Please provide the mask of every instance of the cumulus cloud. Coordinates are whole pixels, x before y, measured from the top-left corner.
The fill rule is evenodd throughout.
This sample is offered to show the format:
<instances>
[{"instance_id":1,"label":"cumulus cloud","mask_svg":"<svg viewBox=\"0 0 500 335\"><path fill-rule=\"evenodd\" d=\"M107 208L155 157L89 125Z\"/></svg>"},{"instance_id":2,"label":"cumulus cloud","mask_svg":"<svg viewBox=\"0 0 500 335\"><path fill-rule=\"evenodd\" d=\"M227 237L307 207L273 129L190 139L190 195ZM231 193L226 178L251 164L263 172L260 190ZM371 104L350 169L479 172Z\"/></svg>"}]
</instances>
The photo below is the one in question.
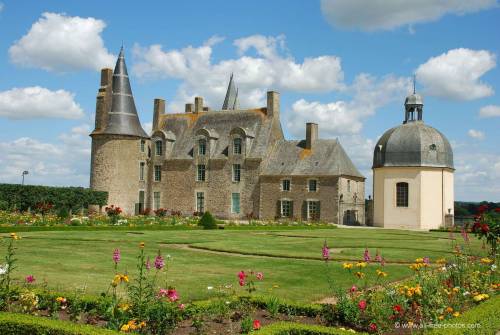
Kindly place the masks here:
<instances>
[{"instance_id":1,"label":"cumulus cloud","mask_svg":"<svg viewBox=\"0 0 500 335\"><path fill-rule=\"evenodd\" d=\"M9 49L10 58L13 63L21 66L39 68L49 71L64 72L74 70L89 69L98 70L104 67L112 67L115 57L105 47L101 34L106 26L104 21L90 17L86 18L46 12L42 14L41 18L33 24L27 34L13 44Z\"/></svg>"},{"instance_id":2,"label":"cumulus cloud","mask_svg":"<svg viewBox=\"0 0 500 335\"><path fill-rule=\"evenodd\" d=\"M223 101L227 86L230 73L234 73L237 84L240 90L240 106L245 107L265 106L265 93L267 89L276 89L282 91L307 92L327 92L335 90L341 90L345 88L343 81L344 77L339 57L328 55L306 58L300 63L286 53L285 40L284 36L271 37L259 35L253 35L235 40L233 43L240 58L226 59L215 63L212 59L213 47L223 39L219 37L213 37L202 45L197 47L189 46L185 48L164 51L161 45L152 45L148 47L134 46L134 55L136 62L133 67L134 74L141 78L175 78L183 81L179 88L175 101L171 104L177 112L182 111L182 105L196 95L204 96L207 102L215 109L219 109ZM255 54L249 55L253 50Z\"/></svg>"},{"instance_id":3,"label":"cumulus cloud","mask_svg":"<svg viewBox=\"0 0 500 335\"><path fill-rule=\"evenodd\" d=\"M482 107L479 112L480 117L484 118L495 117L500 117L500 106L496 105L488 105L483 107Z\"/></svg>"},{"instance_id":4,"label":"cumulus cloud","mask_svg":"<svg viewBox=\"0 0 500 335\"><path fill-rule=\"evenodd\" d=\"M322 12L327 21L333 26L348 29L358 29L366 31L383 30L388 30L402 26L409 25L412 31L412 24L435 21L447 14L463 15L494 7L497 3L496 0L479 0L473 1L451 0L443 0L439 1L431 0L420 0L414 3L411 3L405 0L372 0L368 1L362 0L321 0L321 7Z\"/></svg>"},{"instance_id":5,"label":"cumulus cloud","mask_svg":"<svg viewBox=\"0 0 500 335\"><path fill-rule=\"evenodd\" d=\"M471 128L468 132L468 136L474 139L478 140L482 140L486 137L485 136L484 132L478 130L472 129Z\"/></svg>"},{"instance_id":6,"label":"cumulus cloud","mask_svg":"<svg viewBox=\"0 0 500 335\"><path fill-rule=\"evenodd\" d=\"M346 93L352 94L352 100L340 100L327 103L323 103L316 101L308 101L301 99L293 103L291 110L286 120L286 126L294 136L300 136L303 132L303 125L307 122L317 122L320 126L322 133L327 137L333 137L348 134L358 134L361 130L365 119L375 113L377 109L391 102L401 98L408 90L410 86L410 79L391 75L381 78L377 78L367 74L361 74L356 77L353 84L346 89Z\"/></svg>"},{"instance_id":7,"label":"cumulus cloud","mask_svg":"<svg viewBox=\"0 0 500 335\"><path fill-rule=\"evenodd\" d=\"M0 92L0 117L6 117L10 119L54 118L77 119L84 116L82 108L74 100L74 94L64 90L60 90L52 91L46 88L35 86L34 87L14 88L6 91Z\"/></svg>"},{"instance_id":8,"label":"cumulus cloud","mask_svg":"<svg viewBox=\"0 0 500 335\"><path fill-rule=\"evenodd\" d=\"M454 100L471 100L486 97L491 95L495 92L492 87L480 81L481 76L492 69L496 66L496 58L494 54L486 50L475 50L460 48L451 50L438 56L430 58L427 62L419 66L416 71L417 80L424 85L424 89L426 94Z\"/></svg>"},{"instance_id":9,"label":"cumulus cloud","mask_svg":"<svg viewBox=\"0 0 500 335\"><path fill-rule=\"evenodd\" d=\"M0 168L3 172L0 176L0 182L5 183L20 183L21 179L21 172L25 170L30 171L25 181L30 184L56 185L73 186L88 186L89 181L90 139L88 135L90 129L89 125L85 124L72 128L70 132L61 134L57 143L46 143L30 137L23 137L10 141L0 142Z\"/></svg>"}]
</instances>

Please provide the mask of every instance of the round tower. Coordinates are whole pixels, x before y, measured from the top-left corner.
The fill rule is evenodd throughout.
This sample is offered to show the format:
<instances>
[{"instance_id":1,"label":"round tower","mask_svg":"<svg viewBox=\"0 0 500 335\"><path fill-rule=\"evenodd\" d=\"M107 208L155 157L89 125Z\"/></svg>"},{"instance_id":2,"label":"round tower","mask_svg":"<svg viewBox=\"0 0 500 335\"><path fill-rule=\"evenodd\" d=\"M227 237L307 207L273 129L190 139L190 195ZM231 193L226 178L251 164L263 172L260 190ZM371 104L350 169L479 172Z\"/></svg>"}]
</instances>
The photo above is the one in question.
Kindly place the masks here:
<instances>
[{"instance_id":1,"label":"round tower","mask_svg":"<svg viewBox=\"0 0 500 335\"><path fill-rule=\"evenodd\" d=\"M414 229L432 229L446 226L452 223L454 204L453 175L454 171L452 147L446 137L436 129L425 124L423 120L423 98L414 92L405 99L405 117L402 125L387 130L378 141L374 150L373 167L374 225L389 228Z\"/></svg>"},{"instance_id":2,"label":"round tower","mask_svg":"<svg viewBox=\"0 0 500 335\"><path fill-rule=\"evenodd\" d=\"M95 190L108 191L108 205L120 206L126 214L135 214L144 209L147 174L148 143L149 137L143 129L140 123L134 101L124 57L124 52L122 47L112 75L110 69L103 69L101 73L101 86L98 93L96 105L96 112L95 129L90 135L92 139L91 160L90 187Z\"/></svg>"}]
</instances>

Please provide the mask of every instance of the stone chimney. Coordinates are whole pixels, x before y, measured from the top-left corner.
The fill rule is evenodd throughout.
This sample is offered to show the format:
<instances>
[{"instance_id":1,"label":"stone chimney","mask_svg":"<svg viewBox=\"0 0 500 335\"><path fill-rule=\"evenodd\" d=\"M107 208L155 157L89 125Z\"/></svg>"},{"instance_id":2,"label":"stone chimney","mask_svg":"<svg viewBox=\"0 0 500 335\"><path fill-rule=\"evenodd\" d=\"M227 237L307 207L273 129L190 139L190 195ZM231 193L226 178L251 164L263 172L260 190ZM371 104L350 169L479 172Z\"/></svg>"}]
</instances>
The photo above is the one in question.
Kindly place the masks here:
<instances>
[{"instance_id":1,"label":"stone chimney","mask_svg":"<svg viewBox=\"0 0 500 335\"><path fill-rule=\"evenodd\" d=\"M109 116L108 114L110 110L111 106L112 91L111 87L113 75L113 70L108 68L101 69L100 89L99 87L96 103L95 129L95 131L105 130Z\"/></svg>"},{"instance_id":2,"label":"stone chimney","mask_svg":"<svg viewBox=\"0 0 500 335\"><path fill-rule=\"evenodd\" d=\"M193 113L194 111L194 104L192 103L188 103L186 104L185 105L185 113Z\"/></svg>"},{"instance_id":3,"label":"stone chimney","mask_svg":"<svg viewBox=\"0 0 500 335\"><path fill-rule=\"evenodd\" d=\"M318 124L309 122L307 123L306 124L306 146L305 148L310 150L313 149L314 145L318 138Z\"/></svg>"},{"instance_id":4,"label":"stone chimney","mask_svg":"<svg viewBox=\"0 0 500 335\"><path fill-rule=\"evenodd\" d=\"M204 112L203 111L203 98L201 97L195 97L194 109L194 113Z\"/></svg>"},{"instance_id":5,"label":"stone chimney","mask_svg":"<svg viewBox=\"0 0 500 335\"><path fill-rule=\"evenodd\" d=\"M279 118L280 106L280 96L279 92L272 91L268 91L267 94L267 115L270 117L274 117Z\"/></svg>"},{"instance_id":6,"label":"stone chimney","mask_svg":"<svg viewBox=\"0 0 500 335\"><path fill-rule=\"evenodd\" d=\"M159 98L155 98L157 99L154 99L154 106L153 125L153 130L154 130L158 129L161 115L165 115L165 100Z\"/></svg>"}]
</instances>

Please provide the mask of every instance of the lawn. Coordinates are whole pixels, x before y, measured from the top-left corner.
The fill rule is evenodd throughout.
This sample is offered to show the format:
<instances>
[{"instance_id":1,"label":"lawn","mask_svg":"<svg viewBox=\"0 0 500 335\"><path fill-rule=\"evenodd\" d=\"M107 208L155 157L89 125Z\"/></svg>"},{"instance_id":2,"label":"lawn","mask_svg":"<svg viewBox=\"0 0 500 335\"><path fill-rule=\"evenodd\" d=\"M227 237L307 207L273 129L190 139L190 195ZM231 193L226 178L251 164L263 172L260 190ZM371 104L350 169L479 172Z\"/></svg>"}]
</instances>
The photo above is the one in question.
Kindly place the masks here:
<instances>
[{"instance_id":1,"label":"lawn","mask_svg":"<svg viewBox=\"0 0 500 335\"><path fill-rule=\"evenodd\" d=\"M258 283L258 293L270 294L296 301L313 302L332 295L332 288L349 288L357 279L342 267L342 260L361 260L366 246L369 250L373 259L378 248L387 262L385 270L388 274L385 281L395 281L412 275L408 264L418 257L430 257L431 261L442 257L452 257L452 241L448 233L371 229L281 229L277 228L270 230L256 229L207 231L203 230L139 231L44 231L19 233L23 239L16 241L18 264L13 276L21 279L30 274L34 275L38 284L47 283L48 288L69 292L84 288L88 294L98 294L106 290L114 275L112 253L115 248L121 249L120 271L129 273L133 279L140 242L145 241L145 252L153 259L159 248L164 256L170 255L168 275L168 284L176 287L184 301L205 299L214 294L214 290L207 290L208 286L231 285L239 291L237 272L241 270L252 270L264 272L265 280ZM331 249L333 260L327 264L321 260L321 249L325 240ZM479 241L471 238L470 247L473 253L480 255L485 253ZM380 265L370 264L366 271L370 276L370 281L374 283L375 271ZM463 244L460 234L455 234L456 240ZM4 239L2 243L3 251L6 244Z\"/></svg>"}]
</instances>

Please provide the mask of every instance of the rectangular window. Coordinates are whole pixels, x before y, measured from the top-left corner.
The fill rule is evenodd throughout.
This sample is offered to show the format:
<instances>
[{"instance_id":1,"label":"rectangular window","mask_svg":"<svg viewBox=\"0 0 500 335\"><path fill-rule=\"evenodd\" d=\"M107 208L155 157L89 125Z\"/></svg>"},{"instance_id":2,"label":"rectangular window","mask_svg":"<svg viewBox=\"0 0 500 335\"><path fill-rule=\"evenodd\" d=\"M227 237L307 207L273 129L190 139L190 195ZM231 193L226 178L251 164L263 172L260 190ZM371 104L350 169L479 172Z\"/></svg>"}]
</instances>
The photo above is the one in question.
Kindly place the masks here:
<instances>
[{"instance_id":1,"label":"rectangular window","mask_svg":"<svg viewBox=\"0 0 500 335\"><path fill-rule=\"evenodd\" d=\"M206 155L206 140L204 139L200 139L198 143L198 154L202 156L205 155Z\"/></svg>"},{"instance_id":2,"label":"rectangular window","mask_svg":"<svg viewBox=\"0 0 500 335\"><path fill-rule=\"evenodd\" d=\"M241 138L235 138L233 141L233 154L241 154L242 150L242 142Z\"/></svg>"},{"instance_id":3,"label":"rectangular window","mask_svg":"<svg viewBox=\"0 0 500 335\"><path fill-rule=\"evenodd\" d=\"M205 210L205 201L204 192L197 192L196 195L196 211L200 213L203 213Z\"/></svg>"},{"instance_id":4,"label":"rectangular window","mask_svg":"<svg viewBox=\"0 0 500 335\"><path fill-rule=\"evenodd\" d=\"M282 200L281 203L281 216L284 217L292 217L292 210L292 201L288 200Z\"/></svg>"},{"instance_id":5,"label":"rectangular window","mask_svg":"<svg viewBox=\"0 0 500 335\"><path fill-rule=\"evenodd\" d=\"M158 210L160 207L160 192L154 192L153 195L153 208L154 210Z\"/></svg>"},{"instance_id":6,"label":"rectangular window","mask_svg":"<svg viewBox=\"0 0 500 335\"><path fill-rule=\"evenodd\" d=\"M154 168L154 181L159 182L157 181L161 181L161 165L155 165Z\"/></svg>"},{"instance_id":7,"label":"rectangular window","mask_svg":"<svg viewBox=\"0 0 500 335\"><path fill-rule=\"evenodd\" d=\"M408 192L409 190L408 183L404 182L400 182L396 184L396 206L399 207L408 207Z\"/></svg>"},{"instance_id":8,"label":"rectangular window","mask_svg":"<svg viewBox=\"0 0 500 335\"><path fill-rule=\"evenodd\" d=\"M141 140L140 145L140 150L141 152L145 152L145 140Z\"/></svg>"},{"instance_id":9,"label":"rectangular window","mask_svg":"<svg viewBox=\"0 0 500 335\"><path fill-rule=\"evenodd\" d=\"M347 180L347 192L351 192L351 181L349 180Z\"/></svg>"},{"instance_id":10,"label":"rectangular window","mask_svg":"<svg viewBox=\"0 0 500 335\"><path fill-rule=\"evenodd\" d=\"M162 156L163 152L163 142L161 140L157 140L155 143L155 152L157 156Z\"/></svg>"},{"instance_id":11,"label":"rectangular window","mask_svg":"<svg viewBox=\"0 0 500 335\"><path fill-rule=\"evenodd\" d=\"M282 191L290 191L290 184L291 186L290 180L286 179L284 180L282 180Z\"/></svg>"},{"instance_id":12,"label":"rectangular window","mask_svg":"<svg viewBox=\"0 0 500 335\"><path fill-rule=\"evenodd\" d=\"M307 204L307 216L308 220L312 220L314 221L319 220L320 216L320 202L318 201L308 201Z\"/></svg>"},{"instance_id":13,"label":"rectangular window","mask_svg":"<svg viewBox=\"0 0 500 335\"><path fill-rule=\"evenodd\" d=\"M197 166L197 181L205 181L206 173L206 166L204 164L200 164L198 165Z\"/></svg>"},{"instance_id":14,"label":"rectangular window","mask_svg":"<svg viewBox=\"0 0 500 335\"><path fill-rule=\"evenodd\" d=\"M239 214L240 212L240 193L232 193L231 203L231 212L235 214Z\"/></svg>"},{"instance_id":15,"label":"rectangular window","mask_svg":"<svg viewBox=\"0 0 500 335\"><path fill-rule=\"evenodd\" d=\"M317 180L313 179L312 179L308 181L308 191L311 192L316 192L317 190Z\"/></svg>"},{"instance_id":16,"label":"rectangular window","mask_svg":"<svg viewBox=\"0 0 500 335\"><path fill-rule=\"evenodd\" d=\"M140 168L139 179L140 181L144 181L145 173L145 162L140 162Z\"/></svg>"},{"instance_id":17,"label":"rectangular window","mask_svg":"<svg viewBox=\"0 0 500 335\"><path fill-rule=\"evenodd\" d=\"M233 181L236 182L240 182L241 178L241 165L239 164L233 164Z\"/></svg>"}]
</instances>

